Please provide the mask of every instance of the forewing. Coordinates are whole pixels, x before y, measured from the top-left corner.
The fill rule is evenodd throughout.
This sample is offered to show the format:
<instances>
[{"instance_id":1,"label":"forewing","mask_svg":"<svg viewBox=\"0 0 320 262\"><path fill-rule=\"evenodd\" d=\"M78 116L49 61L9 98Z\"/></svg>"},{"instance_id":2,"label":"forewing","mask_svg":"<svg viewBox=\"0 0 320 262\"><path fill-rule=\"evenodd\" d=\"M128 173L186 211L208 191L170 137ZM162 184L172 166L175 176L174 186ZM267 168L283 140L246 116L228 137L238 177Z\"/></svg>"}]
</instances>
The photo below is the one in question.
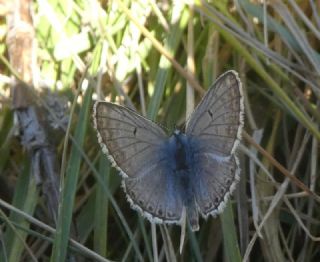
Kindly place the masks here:
<instances>
[{"instance_id":1,"label":"forewing","mask_svg":"<svg viewBox=\"0 0 320 262\"><path fill-rule=\"evenodd\" d=\"M224 208L239 179L240 170L237 157L233 155L223 161L220 161L210 154L204 154L206 155L201 155L196 166L196 170L195 174L196 178L194 181L194 189L196 201L200 212L204 217L211 215L215 216L223 211Z\"/></svg>"},{"instance_id":2,"label":"forewing","mask_svg":"<svg viewBox=\"0 0 320 262\"><path fill-rule=\"evenodd\" d=\"M103 150L109 157L112 162L121 172L122 176L134 178L141 177L151 172L155 169L160 162L163 161L161 153L161 147L167 137L164 131L158 125L127 108L111 103L99 101L95 103L93 116L94 120L94 125L97 131L99 142Z\"/></svg>"},{"instance_id":3,"label":"forewing","mask_svg":"<svg viewBox=\"0 0 320 262\"><path fill-rule=\"evenodd\" d=\"M218 156L223 157L233 154L240 141L243 124L244 105L243 104L243 95L241 83L237 73L234 71L228 71L217 79L213 85L209 90L195 110L192 114L186 126L186 133L190 138L195 137L197 141L201 146L198 150L213 152Z\"/></svg>"}]
</instances>

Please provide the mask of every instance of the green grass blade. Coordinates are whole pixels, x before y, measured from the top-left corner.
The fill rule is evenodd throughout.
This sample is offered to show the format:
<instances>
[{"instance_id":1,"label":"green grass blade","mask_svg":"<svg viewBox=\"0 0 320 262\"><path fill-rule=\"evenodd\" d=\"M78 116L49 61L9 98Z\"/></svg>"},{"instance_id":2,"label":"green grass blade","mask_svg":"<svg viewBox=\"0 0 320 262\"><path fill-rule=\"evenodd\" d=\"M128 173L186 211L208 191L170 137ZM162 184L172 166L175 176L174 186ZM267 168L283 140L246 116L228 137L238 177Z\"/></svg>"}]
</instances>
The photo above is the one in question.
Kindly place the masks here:
<instances>
[{"instance_id":1,"label":"green grass blade","mask_svg":"<svg viewBox=\"0 0 320 262\"><path fill-rule=\"evenodd\" d=\"M171 67L171 63L164 57L161 57L155 81L154 92L149 103L147 111L147 116L151 119L155 120L156 116L157 116L164 93L166 84L169 76L169 72ZM165 41L165 48L171 53L175 52L181 40L181 36L183 31L187 24L189 14L185 10L181 10L182 14L181 19L171 26L170 32ZM173 10L173 13L177 12L177 10Z\"/></svg>"},{"instance_id":2,"label":"green grass blade","mask_svg":"<svg viewBox=\"0 0 320 262\"><path fill-rule=\"evenodd\" d=\"M38 201L38 193L36 185L34 178L31 173L30 160L26 158L24 162L24 169L21 173L17 182L15 193L12 205L29 214L33 214L36 205ZM27 232L23 232L19 231L19 235L16 235L12 229L8 229L5 234L4 241L6 245L8 257L8 261L14 262L21 260L22 253L25 247L23 241L25 241L27 236ZM11 213L9 217L11 223L15 223L25 228L29 228L29 223L23 218L19 215L15 213Z\"/></svg>"},{"instance_id":3,"label":"green grass blade","mask_svg":"<svg viewBox=\"0 0 320 262\"><path fill-rule=\"evenodd\" d=\"M81 155L79 151L75 145L72 145L70 157L67 167L66 172L66 176L64 185L62 185L62 190L61 192L57 227L57 231L55 237L52 254L50 262L56 262L65 261L66 257L71 224L72 218L74 201L80 169L81 159ZM83 145L88 123L89 117L91 113L91 101L92 89L88 88L84 96L84 100L80 112L79 116L79 120L76 127L74 137L75 141L79 146Z\"/></svg>"},{"instance_id":4,"label":"green grass blade","mask_svg":"<svg viewBox=\"0 0 320 262\"><path fill-rule=\"evenodd\" d=\"M229 201L224 211L221 215L221 221L223 233L224 249L224 253L226 257L229 262L234 262L241 261L241 256L237 237L235 224L234 221L234 217L232 207Z\"/></svg>"},{"instance_id":5,"label":"green grass blade","mask_svg":"<svg viewBox=\"0 0 320 262\"><path fill-rule=\"evenodd\" d=\"M103 256L107 256L107 237L108 229L107 225L108 219L108 201L107 197L99 183L98 184L96 190L95 212L94 223L94 248L96 252ZM102 181L105 185L109 185L110 168L110 164L105 155L100 154L99 163L99 173Z\"/></svg>"}]
</instances>

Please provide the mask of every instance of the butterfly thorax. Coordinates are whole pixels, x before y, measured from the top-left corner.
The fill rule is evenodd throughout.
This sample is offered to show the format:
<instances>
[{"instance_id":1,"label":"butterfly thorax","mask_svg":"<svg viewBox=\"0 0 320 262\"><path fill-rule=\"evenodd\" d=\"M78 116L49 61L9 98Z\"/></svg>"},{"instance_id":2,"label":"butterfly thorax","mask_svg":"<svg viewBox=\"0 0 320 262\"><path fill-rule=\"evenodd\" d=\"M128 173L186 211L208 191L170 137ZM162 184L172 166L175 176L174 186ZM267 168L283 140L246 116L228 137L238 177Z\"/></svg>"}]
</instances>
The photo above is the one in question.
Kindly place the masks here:
<instances>
[{"instance_id":1,"label":"butterfly thorax","mask_svg":"<svg viewBox=\"0 0 320 262\"><path fill-rule=\"evenodd\" d=\"M173 134L168 141L169 144L168 149L168 159L171 159L171 165L170 163L171 170L169 171L173 172L175 178L179 183L184 185L181 187L189 191L190 178L192 171L192 151L189 145L188 137L183 133L176 129ZM186 192L189 193L191 192Z\"/></svg>"},{"instance_id":2,"label":"butterfly thorax","mask_svg":"<svg viewBox=\"0 0 320 262\"><path fill-rule=\"evenodd\" d=\"M180 172L178 171L187 172L189 171L189 165L187 157L187 147L188 147L186 142L187 142L184 134L183 134L178 131L176 131L173 136L174 136L175 146L174 154L175 164L175 171Z\"/></svg>"}]
</instances>

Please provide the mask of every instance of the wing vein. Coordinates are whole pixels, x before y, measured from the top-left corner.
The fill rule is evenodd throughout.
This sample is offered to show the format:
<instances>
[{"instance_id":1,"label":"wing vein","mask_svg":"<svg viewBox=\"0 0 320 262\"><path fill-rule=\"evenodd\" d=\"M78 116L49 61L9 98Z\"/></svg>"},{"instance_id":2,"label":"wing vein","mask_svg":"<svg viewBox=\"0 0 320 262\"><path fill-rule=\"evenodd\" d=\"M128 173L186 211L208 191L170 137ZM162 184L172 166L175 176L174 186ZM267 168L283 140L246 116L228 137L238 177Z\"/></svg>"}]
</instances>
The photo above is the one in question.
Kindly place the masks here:
<instances>
[{"instance_id":1,"label":"wing vein","mask_svg":"<svg viewBox=\"0 0 320 262\"><path fill-rule=\"evenodd\" d=\"M199 112L199 116L195 122L193 124L192 129L188 132L191 133L192 133L194 129L197 125L197 124L207 112L207 110L205 110L203 109L203 110ZM226 104L227 104L236 99L240 99L238 98L242 96L236 96L234 97L233 97L229 100L222 104L216 109L214 110L214 114L215 113L222 107ZM220 100L216 98L215 98L213 103L212 106L204 107L204 108L208 108L213 109L213 106ZM213 121L215 120L210 121L209 123ZM240 109L240 105L239 103L239 107ZM237 112L236 110L235 112Z\"/></svg>"}]
</instances>

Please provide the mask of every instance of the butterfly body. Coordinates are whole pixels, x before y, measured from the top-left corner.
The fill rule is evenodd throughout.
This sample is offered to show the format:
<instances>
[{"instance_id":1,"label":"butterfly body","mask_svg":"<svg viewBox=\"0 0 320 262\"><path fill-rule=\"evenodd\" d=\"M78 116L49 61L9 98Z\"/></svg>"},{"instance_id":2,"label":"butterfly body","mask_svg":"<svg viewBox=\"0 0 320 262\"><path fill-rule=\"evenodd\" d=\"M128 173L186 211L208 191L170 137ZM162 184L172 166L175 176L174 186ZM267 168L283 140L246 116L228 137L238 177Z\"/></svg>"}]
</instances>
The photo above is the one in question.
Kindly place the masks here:
<instances>
[{"instance_id":1,"label":"butterfly body","mask_svg":"<svg viewBox=\"0 0 320 262\"><path fill-rule=\"evenodd\" d=\"M175 130L173 134L169 139L169 143L171 143L170 149L172 150L171 155L174 163L173 168L174 168L173 172L180 172L184 173L186 172L190 172L191 166L189 165L191 165L190 161L192 161L192 153L191 153L186 135L182 133L178 130Z\"/></svg>"},{"instance_id":2,"label":"butterfly body","mask_svg":"<svg viewBox=\"0 0 320 262\"><path fill-rule=\"evenodd\" d=\"M216 80L190 117L186 124L185 132L175 130L171 136L167 136L166 132L158 125L125 107L105 102L96 102L94 109L94 123L98 133L99 142L103 150L123 177L123 185L128 200L133 208L139 211L152 222L181 224L185 212L192 230L199 230L198 218L200 213L205 218L211 215L215 216L222 211L239 178L240 171L238 161L235 152L240 141L243 124L243 99L241 83L235 71L228 71Z\"/></svg>"},{"instance_id":3,"label":"butterfly body","mask_svg":"<svg viewBox=\"0 0 320 262\"><path fill-rule=\"evenodd\" d=\"M198 227L198 212L194 212L196 209L195 196L193 180L196 173L197 166L194 152L195 149L191 142L190 138L179 130L175 130L172 135L168 140L169 145L167 148L171 149L167 152L169 167L168 173L173 175L168 175L168 179L176 180L169 183L176 184L178 189L175 193L181 198L183 205L186 209L188 218L192 228L196 230Z\"/></svg>"}]
</instances>

